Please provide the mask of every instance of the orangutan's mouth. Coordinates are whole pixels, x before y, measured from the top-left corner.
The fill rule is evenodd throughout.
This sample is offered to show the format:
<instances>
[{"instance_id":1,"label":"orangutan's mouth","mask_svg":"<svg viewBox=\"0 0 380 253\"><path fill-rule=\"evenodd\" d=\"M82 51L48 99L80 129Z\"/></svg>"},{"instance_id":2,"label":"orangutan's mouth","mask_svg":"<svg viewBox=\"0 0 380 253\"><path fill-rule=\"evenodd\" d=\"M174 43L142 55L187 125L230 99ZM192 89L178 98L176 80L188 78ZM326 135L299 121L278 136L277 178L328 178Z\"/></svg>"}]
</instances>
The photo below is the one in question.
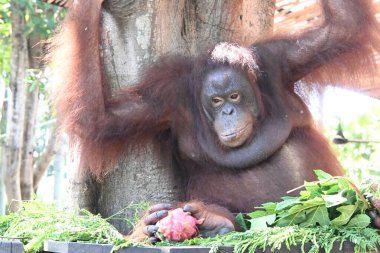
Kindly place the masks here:
<instances>
[{"instance_id":1,"label":"orangutan's mouth","mask_svg":"<svg viewBox=\"0 0 380 253\"><path fill-rule=\"evenodd\" d=\"M221 136L222 141L226 142L230 142L235 140L238 139L239 139L239 137L243 135L246 130L248 126L248 123L247 125L231 133L225 134L221 134L220 138Z\"/></svg>"}]
</instances>

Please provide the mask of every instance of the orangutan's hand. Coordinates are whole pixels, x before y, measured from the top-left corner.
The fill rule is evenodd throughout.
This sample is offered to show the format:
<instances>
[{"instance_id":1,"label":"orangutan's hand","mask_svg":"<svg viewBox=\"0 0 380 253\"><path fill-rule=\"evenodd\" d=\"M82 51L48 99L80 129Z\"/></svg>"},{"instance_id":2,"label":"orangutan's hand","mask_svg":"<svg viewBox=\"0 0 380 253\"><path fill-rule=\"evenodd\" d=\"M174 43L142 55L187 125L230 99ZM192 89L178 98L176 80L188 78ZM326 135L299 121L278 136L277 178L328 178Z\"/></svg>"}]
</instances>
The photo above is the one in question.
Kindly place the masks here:
<instances>
[{"instance_id":1,"label":"orangutan's hand","mask_svg":"<svg viewBox=\"0 0 380 253\"><path fill-rule=\"evenodd\" d=\"M135 228L132 234L126 237L126 239L140 242L148 240L152 243L158 242L159 240L155 235L158 230L158 228L156 225L157 222L168 215L168 211L175 208L172 204L160 203L162 204L157 204L150 207L147 213L139 222Z\"/></svg>"},{"instance_id":2,"label":"orangutan's hand","mask_svg":"<svg viewBox=\"0 0 380 253\"><path fill-rule=\"evenodd\" d=\"M237 227L234 221L235 219L232 213L226 209L222 207L215 205L206 205L201 202L197 201L192 201L184 204L183 208L185 212L189 212L198 220L203 220L203 223L198 226L201 237L213 237L217 235L222 235L237 229Z\"/></svg>"},{"instance_id":3,"label":"orangutan's hand","mask_svg":"<svg viewBox=\"0 0 380 253\"><path fill-rule=\"evenodd\" d=\"M157 222L167 216L169 211L176 208L183 208L185 212L189 212L194 217L198 220L203 220L202 224L197 226L202 237L211 237L224 234L237 229L237 227L234 221L234 215L224 208L216 205L206 205L198 201L192 201L190 202L180 203L176 205L168 204L159 204L152 206L142 220L138 224L131 235L126 238L135 241L144 241L148 240L152 243L158 242L160 240L156 236L157 230L158 232Z\"/></svg>"}]
</instances>

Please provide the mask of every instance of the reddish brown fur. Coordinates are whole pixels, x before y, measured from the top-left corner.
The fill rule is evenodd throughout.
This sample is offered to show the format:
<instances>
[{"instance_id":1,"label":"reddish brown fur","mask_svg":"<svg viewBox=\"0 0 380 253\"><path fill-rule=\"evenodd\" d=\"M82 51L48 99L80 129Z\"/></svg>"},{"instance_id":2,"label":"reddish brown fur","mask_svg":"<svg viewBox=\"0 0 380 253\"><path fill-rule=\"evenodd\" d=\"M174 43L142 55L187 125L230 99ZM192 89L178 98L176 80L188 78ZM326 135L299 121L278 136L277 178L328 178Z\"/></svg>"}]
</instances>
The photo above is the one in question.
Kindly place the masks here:
<instances>
[{"instance_id":1,"label":"reddish brown fur","mask_svg":"<svg viewBox=\"0 0 380 253\"><path fill-rule=\"evenodd\" d=\"M208 204L218 204L232 211L250 211L252 207L265 201L273 201L284 195L286 190L299 185L306 179L314 180L312 169L323 169L333 174L341 174L340 166L327 142L315 129L306 106L294 92L294 83L302 79L323 84L339 84L351 81L364 81L377 71L373 53L380 51L380 30L371 10L368 0L322 0L326 20L321 26L291 38L287 37L276 37L250 46L256 66L246 64L247 57L220 62L211 59L210 55L206 54L194 59L178 56L161 59L152 67L147 70L143 78L136 86L122 89L117 96L111 97L104 77L99 48L99 35L101 1L83 1L80 5L74 3L60 33L56 36L52 61L60 66L58 74L62 77L57 102L60 124L69 135L72 143L79 146L81 157L81 169L100 179L109 171L127 147L142 144L166 131L170 131L173 155L185 176L184 190L188 199L199 199ZM196 136L198 132L210 131L210 124L204 116L200 99L202 80L206 72L221 65L229 66L243 71L252 84L261 112L261 121L265 122L266 118L277 117L279 101L293 129L283 145L269 154L266 160L244 167L231 168L217 163L203 151ZM242 153L243 158L251 155Z\"/></svg>"}]
</instances>

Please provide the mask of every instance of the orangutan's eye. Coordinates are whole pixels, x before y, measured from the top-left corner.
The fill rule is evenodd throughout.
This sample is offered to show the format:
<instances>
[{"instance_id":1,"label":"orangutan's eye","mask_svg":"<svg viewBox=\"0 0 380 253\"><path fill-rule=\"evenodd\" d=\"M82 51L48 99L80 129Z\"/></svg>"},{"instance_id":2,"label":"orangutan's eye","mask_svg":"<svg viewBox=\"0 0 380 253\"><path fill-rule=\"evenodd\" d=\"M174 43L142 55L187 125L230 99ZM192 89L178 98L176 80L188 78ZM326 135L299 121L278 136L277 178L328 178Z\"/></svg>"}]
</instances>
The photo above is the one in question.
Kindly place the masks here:
<instances>
[{"instance_id":1,"label":"orangutan's eye","mask_svg":"<svg viewBox=\"0 0 380 253\"><path fill-rule=\"evenodd\" d=\"M236 93L232 93L229 97L229 99L231 102L235 102L235 103L239 102L241 97L239 93L235 92Z\"/></svg>"},{"instance_id":2,"label":"orangutan's eye","mask_svg":"<svg viewBox=\"0 0 380 253\"><path fill-rule=\"evenodd\" d=\"M211 99L212 105L214 108L218 107L224 103L224 102L223 98L219 97L214 97Z\"/></svg>"}]
</instances>

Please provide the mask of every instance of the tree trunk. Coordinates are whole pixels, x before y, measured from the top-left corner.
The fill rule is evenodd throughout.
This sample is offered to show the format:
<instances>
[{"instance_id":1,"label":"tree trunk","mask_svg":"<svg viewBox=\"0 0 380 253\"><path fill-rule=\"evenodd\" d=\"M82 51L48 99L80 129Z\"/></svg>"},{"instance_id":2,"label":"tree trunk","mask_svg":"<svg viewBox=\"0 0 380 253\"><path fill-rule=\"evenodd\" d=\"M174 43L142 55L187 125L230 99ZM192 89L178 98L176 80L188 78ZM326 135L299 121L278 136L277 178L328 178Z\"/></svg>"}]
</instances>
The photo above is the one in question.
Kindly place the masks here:
<instances>
[{"instance_id":1,"label":"tree trunk","mask_svg":"<svg viewBox=\"0 0 380 253\"><path fill-rule=\"evenodd\" d=\"M3 166L1 166L0 169L0 216L1 216L5 215L6 203L6 197L5 190L4 179ZM1 165L2 165L3 151L4 150L3 147L1 147L0 152L1 161Z\"/></svg>"},{"instance_id":2,"label":"tree trunk","mask_svg":"<svg viewBox=\"0 0 380 253\"><path fill-rule=\"evenodd\" d=\"M163 55L170 54L179 54L193 56L203 53L217 43L223 41L237 42L244 45L248 45L272 31L275 5L275 0L242 0L238 1L220 0L169 0L163 1L143 0L139 1L107 0L103 17L103 51L108 81L116 88L125 85L133 85L140 77L146 67ZM181 200L183 192L179 173L171 159L169 150L164 147L158 148L154 145L148 145L144 152L138 154L130 152L114 171L100 185L89 179L80 181L75 173L71 181L72 202L74 207L87 208L91 211L98 212L107 217L121 210L131 202L148 201L152 203L159 202L168 202ZM111 222L122 232L127 232L129 228L124 221L116 220ZM127 212L119 216L124 218ZM167 159L158 159L163 156Z\"/></svg>"},{"instance_id":3,"label":"tree trunk","mask_svg":"<svg viewBox=\"0 0 380 253\"><path fill-rule=\"evenodd\" d=\"M37 86L34 90L27 91L27 97L25 113L24 132L24 141L22 149L21 161L20 172L20 183L22 200L28 200L32 199L34 191L33 188L33 160L34 144L35 128L37 112L38 105L39 89Z\"/></svg>"},{"instance_id":4,"label":"tree trunk","mask_svg":"<svg viewBox=\"0 0 380 253\"><path fill-rule=\"evenodd\" d=\"M4 170L2 164L3 166L3 154L4 150L3 146L1 146L0 151L0 156L1 160L0 165L1 163L0 170L0 216L1 216L5 215L6 203L6 198L4 180Z\"/></svg>"},{"instance_id":5,"label":"tree trunk","mask_svg":"<svg viewBox=\"0 0 380 253\"><path fill-rule=\"evenodd\" d=\"M59 140L56 138L60 138L61 137L56 135L58 135L57 127L53 125L53 130L48 141L47 147L46 147L44 152L36 164L33 173L33 189L35 193L42 178L45 174L56 153L57 149L61 144Z\"/></svg>"},{"instance_id":6,"label":"tree trunk","mask_svg":"<svg viewBox=\"0 0 380 253\"><path fill-rule=\"evenodd\" d=\"M57 150L54 161L54 199L56 203L57 208L61 208L62 204L62 197L61 199L62 193L61 195L62 189L62 183L64 176L64 160L65 162L64 156L65 154L64 149L66 145L62 141Z\"/></svg>"},{"instance_id":7,"label":"tree trunk","mask_svg":"<svg viewBox=\"0 0 380 253\"><path fill-rule=\"evenodd\" d=\"M34 149L35 132L39 98L40 89L38 84L34 87L28 87L25 113L24 138L24 142L22 150L21 160L20 179L21 194L23 200L28 200L32 199L34 191L33 172L34 159L33 155ZM28 66L30 69L40 71L41 67L42 48L41 43L41 38L39 34L37 34L28 38ZM36 80L37 82L40 80Z\"/></svg>"},{"instance_id":8,"label":"tree trunk","mask_svg":"<svg viewBox=\"0 0 380 253\"><path fill-rule=\"evenodd\" d=\"M9 104L8 111L12 117L7 123L8 133L7 131L6 151L5 149L6 155L7 166L5 169L5 182L7 197L9 203L13 200L21 200L20 177L20 167L23 139L23 130L24 126L26 91L25 82L26 70L28 62L27 41L24 33L25 29L25 8L20 5L19 2L14 0L11 4L12 46L10 87L12 94L12 99L9 100ZM10 207L10 211L13 212L18 209L18 202L14 202Z\"/></svg>"},{"instance_id":9,"label":"tree trunk","mask_svg":"<svg viewBox=\"0 0 380 253\"><path fill-rule=\"evenodd\" d=\"M3 140L0 140L1 145L0 146L0 216L5 215L6 200L5 193L4 176L4 172L5 164L3 163L4 151L4 145ZM1 81L0 86L0 126L5 121L3 115L6 115L6 108L4 105L5 96L6 92L5 83Z\"/></svg>"}]
</instances>

